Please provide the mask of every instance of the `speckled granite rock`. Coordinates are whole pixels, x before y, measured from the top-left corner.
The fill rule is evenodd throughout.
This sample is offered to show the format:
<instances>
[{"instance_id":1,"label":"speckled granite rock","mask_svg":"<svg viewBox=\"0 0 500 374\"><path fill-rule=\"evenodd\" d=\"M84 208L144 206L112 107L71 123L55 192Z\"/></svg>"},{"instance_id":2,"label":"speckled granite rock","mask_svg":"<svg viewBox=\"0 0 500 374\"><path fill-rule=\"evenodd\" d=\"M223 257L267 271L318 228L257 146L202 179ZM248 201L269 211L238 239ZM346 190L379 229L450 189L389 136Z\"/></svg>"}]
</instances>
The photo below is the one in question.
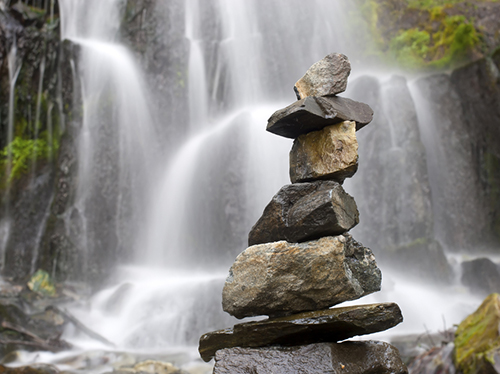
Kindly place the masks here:
<instances>
[{"instance_id":1,"label":"speckled granite rock","mask_svg":"<svg viewBox=\"0 0 500 374\"><path fill-rule=\"evenodd\" d=\"M321 310L348 300L353 300L379 290L381 282L381 274L371 250L363 246L347 234L333 237L325 237L318 240L294 244L283 241L252 246L243 251L236 259L230 270L223 291L223 310L238 318L261 315L278 316L288 315L305 311Z\"/></svg>"}]
</instances>

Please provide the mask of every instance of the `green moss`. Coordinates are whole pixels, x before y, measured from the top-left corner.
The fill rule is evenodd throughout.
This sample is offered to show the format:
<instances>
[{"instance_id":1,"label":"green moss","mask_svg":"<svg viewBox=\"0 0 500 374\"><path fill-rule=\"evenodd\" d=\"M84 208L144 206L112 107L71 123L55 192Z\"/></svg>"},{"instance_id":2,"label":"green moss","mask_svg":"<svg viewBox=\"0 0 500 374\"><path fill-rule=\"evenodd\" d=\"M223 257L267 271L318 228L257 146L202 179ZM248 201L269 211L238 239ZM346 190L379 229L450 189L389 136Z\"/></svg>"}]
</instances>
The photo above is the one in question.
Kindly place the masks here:
<instances>
[{"instance_id":1,"label":"green moss","mask_svg":"<svg viewBox=\"0 0 500 374\"><path fill-rule=\"evenodd\" d=\"M454 341L455 347L455 362L457 367L465 374L472 374L477 372L477 368L481 366L484 362L493 359L489 358L492 352L500 347L500 338L498 328L500 321L500 295L495 293L488 296L477 310L466 318L459 326L456 332Z\"/></svg>"},{"instance_id":2,"label":"green moss","mask_svg":"<svg viewBox=\"0 0 500 374\"><path fill-rule=\"evenodd\" d=\"M429 67L440 69L451 67L463 61L467 56L480 41L477 32L472 23L468 23L464 16L447 16L443 17L443 11L441 7L435 7L430 14L431 19L441 21L438 31L431 34L429 31L416 28L402 31L390 41L390 49L398 64L406 68L413 69L417 69Z\"/></svg>"},{"instance_id":3,"label":"green moss","mask_svg":"<svg viewBox=\"0 0 500 374\"><path fill-rule=\"evenodd\" d=\"M56 296L56 290L53 282L50 276L46 271L39 269L31 278L27 285L29 289L41 295L48 296Z\"/></svg>"},{"instance_id":4,"label":"green moss","mask_svg":"<svg viewBox=\"0 0 500 374\"><path fill-rule=\"evenodd\" d=\"M0 171L3 175L2 179L9 183L11 183L29 170L29 166L33 160L43 160L50 159L57 151L59 147L58 137L54 137L52 141L52 145L49 144L47 133L45 132L37 139L26 139L20 136L16 136L11 143L7 145L4 149L0 151Z\"/></svg>"},{"instance_id":5,"label":"green moss","mask_svg":"<svg viewBox=\"0 0 500 374\"><path fill-rule=\"evenodd\" d=\"M419 68L425 65L425 61L427 58L429 51L431 38L428 32L414 29L404 31L396 37L391 40L390 45L390 49L396 60L403 66L410 68Z\"/></svg>"},{"instance_id":6,"label":"green moss","mask_svg":"<svg viewBox=\"0 0 500 374\"><path fill-rule=\"evenodd\" d=\"M455 67L481 55L488 49L481 30L476 29L470 6L459 0L411 0L407 1L399 0L357 0L361 16L365 22L380 56L388 63L394 63L405 69L441 70Z\"/></svg>"}]
</instances>

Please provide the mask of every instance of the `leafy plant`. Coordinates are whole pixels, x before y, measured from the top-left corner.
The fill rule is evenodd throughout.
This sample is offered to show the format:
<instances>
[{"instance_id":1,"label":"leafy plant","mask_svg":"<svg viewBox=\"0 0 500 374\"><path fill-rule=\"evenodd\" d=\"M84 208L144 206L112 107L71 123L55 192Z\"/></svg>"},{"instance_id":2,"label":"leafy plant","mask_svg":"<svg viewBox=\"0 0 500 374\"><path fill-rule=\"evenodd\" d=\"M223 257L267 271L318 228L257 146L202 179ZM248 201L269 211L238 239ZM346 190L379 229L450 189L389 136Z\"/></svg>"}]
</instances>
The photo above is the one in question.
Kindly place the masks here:
<instances>
[{"instance_id":1,"label":"leafy plant","mask_svg":"<svg viewBox=\"0 0 500 374\"><path fill-rule=\"evenodd\" d=\"M11 143L4 147L4 149L0 151L0 164L4 175L7 179L7 184L18 178L24 173L28 171L29 166L33 160L38 160L49 159L53 153L57 151L59 145L56 138L51 148L46 140L47 136L44 132L41 137L37 139L25 139L20 136L16 136ZM6 174L10 169L10 172L8 176Z\"/></svg>"}]
</instances>

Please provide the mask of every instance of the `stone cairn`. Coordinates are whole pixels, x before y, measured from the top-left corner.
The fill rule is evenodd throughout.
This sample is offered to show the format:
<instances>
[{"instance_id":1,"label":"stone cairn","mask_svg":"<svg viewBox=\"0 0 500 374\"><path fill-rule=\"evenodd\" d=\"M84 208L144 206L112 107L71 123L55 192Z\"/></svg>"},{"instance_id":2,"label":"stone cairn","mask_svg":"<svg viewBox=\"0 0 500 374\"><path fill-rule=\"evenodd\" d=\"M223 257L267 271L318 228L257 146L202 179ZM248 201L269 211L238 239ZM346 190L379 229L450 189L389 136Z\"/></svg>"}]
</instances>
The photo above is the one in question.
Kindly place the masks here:
<instances>
[{"instance_id":1,"label":"stone cairn","mask_svg":"<svg viewBox=\"0 0 500 374\"><path fill-rule=\"evenodd\" d=\"M233 327L204 334L200 339L199 351L205 362L215 357L214 373L255 373L408 373L395 348L385 342L369 341L338 342L352 337L386 330L400 323L403 317L397 303L387 303L329 308L345 301L354 300L380 290L381 274L371 250L354 240L348 231L360 221L355 200L341 188L345 178L353 176L357 169L358 159L356 132L372 120L373 112L368 105L335 95L345 91L351 66L346 56L334 52L313 65L294 87L298 101L274 113L268 121L267 130L278 135L294 139L290 157L290 175L292 184L282 187L265 209L261 217L249 233L249 247L238 256L231 268L223 289L223 310L238 318L268 315L269 319L238 324Z\"/></svg>"}]
</instances>

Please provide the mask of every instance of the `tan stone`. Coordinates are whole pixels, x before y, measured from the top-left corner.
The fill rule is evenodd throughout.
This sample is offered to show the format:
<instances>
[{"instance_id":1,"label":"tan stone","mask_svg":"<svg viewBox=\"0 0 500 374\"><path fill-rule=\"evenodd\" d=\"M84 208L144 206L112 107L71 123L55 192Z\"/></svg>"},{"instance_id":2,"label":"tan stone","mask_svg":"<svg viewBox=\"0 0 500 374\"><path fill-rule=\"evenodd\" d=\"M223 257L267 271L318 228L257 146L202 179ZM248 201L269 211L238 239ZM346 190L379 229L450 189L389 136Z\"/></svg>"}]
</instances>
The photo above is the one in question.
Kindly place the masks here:
<instances>
[{"instance_id":1,"label":"tan stone","mask_svg":"<svg viewBox=\"0 0 500 374\"><path fill-rule=\"evenodd\" d=\"M324 309L348 300L353 300L374 292L380 289L381 275L372 252L357 242L348 234L331 237L325 237L318 240L301 243L290 243L282 241L251 246L238 256L231 268L223 290L223 310L238 318L261 315L282 316L307 311Z\"/></svg>"},{"instance_id":2,"label":"tan stone","mask_svg":"<svg viewBox=\"0 0 500 374\"><path fill-rule=\"evenodd\" d=\"M303 182L324 179L334 180L342 183L345 178L350 177L357 171L358 163L358 145L356 137L356 125L354 121L345 121L340 123L326 127L319 131L312 132L299 136L294 142L290 155L290 176L292 183Z\"/></svg>"}]
</instances>

